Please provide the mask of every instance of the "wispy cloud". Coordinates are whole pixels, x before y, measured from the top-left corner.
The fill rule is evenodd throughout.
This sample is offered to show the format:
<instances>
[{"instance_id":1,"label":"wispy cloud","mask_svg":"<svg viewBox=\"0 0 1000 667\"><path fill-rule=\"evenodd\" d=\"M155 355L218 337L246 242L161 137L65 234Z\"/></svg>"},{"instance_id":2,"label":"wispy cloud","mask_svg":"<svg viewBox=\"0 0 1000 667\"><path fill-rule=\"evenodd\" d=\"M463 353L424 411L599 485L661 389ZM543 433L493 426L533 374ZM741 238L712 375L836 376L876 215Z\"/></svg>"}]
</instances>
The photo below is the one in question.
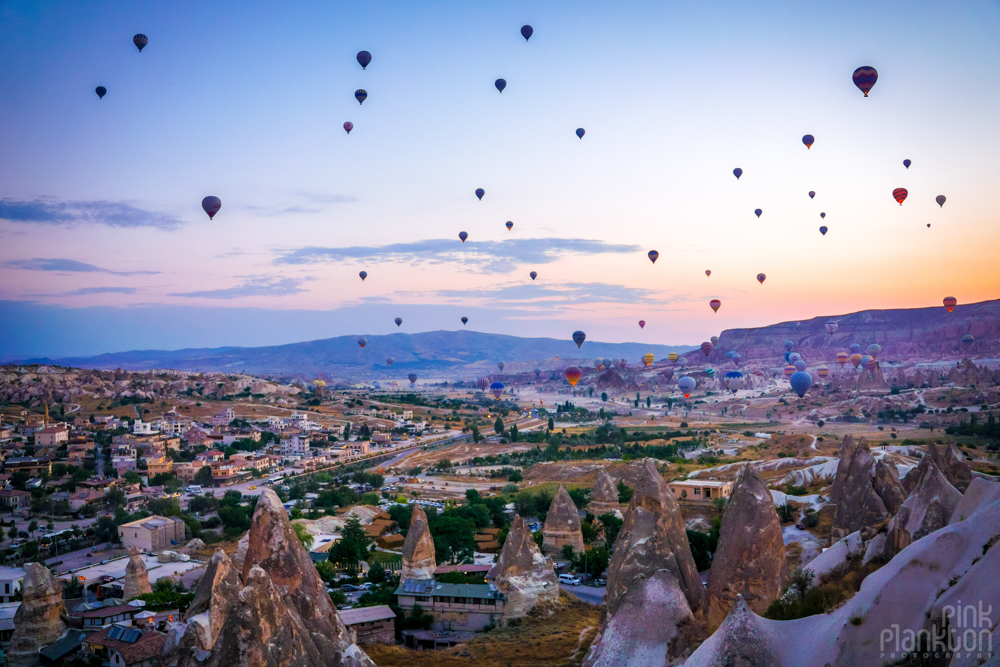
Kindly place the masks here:
<instances>
[{"instance_id":1,"label":"wispy cloud","mask_svg":"<svg viewBox=\"0 0 1000 667\"><path fill-rule=\"evenodd\" d=\"M647 304L662 301L662 293L653 290L600 283L566 283L554 285L541 285L530 283L504 286L494 289L454 290L439 290L433 293L438 297L463 301L467 299L479 299L506 306L514 304L577 305L600 303Z\"/></svg>"},{"instance_id":2,"label":"wispy cloud","mask_svg":"<svg viewBox=\"0 0 1000 667\"><path fill-rule=\"evenodd\" d=\"M135 294L139 289L132 287L87 287L64 293L62 296L80 296L98 294Z\"/></svg>"},{"instance_id":3,"label":"wispy cloud","mask_svg":"<svg viewBox=\"0 0 1000 667\"><path fill-rule=\"evenodd\" d=\"M49 198L41 198L30 201L5 198L0 200L0 219L18 223L56 225L100 224L122 228L151 227L162 229L172 229L181 225L182 221L174 216L164 213L144 210L123 202L97 201L60 201Z\"/></svg>"},{"instance_id":4,"label":"wispy cloud","mask_svg":"<svg viewBox=\"0 0 1000 667\"><path fill-rule=\"evenodd\" d=\"M285 296L297 294L306 291L301 288L301 284L311 278L300 278L261 276L249 276L242 284L228 288L181 293L173 293L168 296L189 298L232 299L253 296Z\"/></svg>"},{"instance_id":5,"label":"wispy cloud","mask_svg":"<svg viewBox=\"0 0 1000 667\"><path fill-rule=\"evenodd\" d=\"M514 239L502 241L469 241L463 244L457 239L433 239L409 243L401 243L382 246L358 246L338 248L317 247L313 246L284 251L275 261L276 265L305 264L358 260L390 259L420 263L456 263L475 266L482 273L496 273L507 272L522 264L540 265L550 263L562 256L574 254L630 253L640 251L639 246L606 243L598 240L553 238L531 239Z\"/></svg>"},{"instance_id":6,"label":"wispy cloud","mask_svg":"<svg viewBox=\"0 0 1000 667\"><path fill-rule=\"evenodd\" d=\"M161 272L155 271L116 271L69 259L55 258L34 258L26 260L12 260L3 262L3 266L13 268L27 270L53 272L96 273L102 273L121 276L144 275L156 275Z\"/></svg>"}]
</instances>

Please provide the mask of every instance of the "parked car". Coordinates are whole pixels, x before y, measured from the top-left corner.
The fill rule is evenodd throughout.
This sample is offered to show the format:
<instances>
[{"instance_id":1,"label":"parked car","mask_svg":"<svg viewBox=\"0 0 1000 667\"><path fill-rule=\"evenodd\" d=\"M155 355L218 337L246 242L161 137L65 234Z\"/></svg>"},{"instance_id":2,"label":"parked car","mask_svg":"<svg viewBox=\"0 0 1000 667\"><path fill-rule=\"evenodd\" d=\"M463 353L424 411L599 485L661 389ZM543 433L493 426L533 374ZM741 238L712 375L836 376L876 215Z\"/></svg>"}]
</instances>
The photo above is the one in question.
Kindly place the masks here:
<instances>
[{"instance_id":1,"label":"parked car","mask_svg":"<svg viewBox=\"0 0 1000 667\"><path fill-rule=\"evenodd\" d=\"M581 581L580 579L570 574L561 574L559 577L560 584L561 583L569 585L576 586L580 585Z\"/></svg>"},{"instance_id":2,"label":"parked car","mask_svg":"<svg viewBox=\"0 0 1000 667\"><path fill-rule=\"evenodd\" d=\"M370 582L367 582L363 583L358 586L358 590L360 590L367 591L372 589L374 585L374 584Z\"/></svg>"},{"instance_id":3,"label":"parked car","mask_svg":"<svg viewBox=\"0 0 1000 667\"><path fill-rule=\"evenodd\" d=\"M344 592L354 592L360 590L357 586L350 584L344 584L339 587Z\"/></svg>"}]
</instances>

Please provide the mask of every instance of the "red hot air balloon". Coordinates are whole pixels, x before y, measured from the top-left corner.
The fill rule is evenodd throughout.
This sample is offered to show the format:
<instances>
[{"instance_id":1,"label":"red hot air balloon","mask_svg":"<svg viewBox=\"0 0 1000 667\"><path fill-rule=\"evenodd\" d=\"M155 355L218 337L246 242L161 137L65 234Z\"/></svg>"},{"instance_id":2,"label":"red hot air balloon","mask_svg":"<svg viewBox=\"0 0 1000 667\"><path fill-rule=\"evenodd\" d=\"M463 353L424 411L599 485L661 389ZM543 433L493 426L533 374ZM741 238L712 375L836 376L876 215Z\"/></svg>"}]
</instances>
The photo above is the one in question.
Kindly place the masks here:
<instances>
[{"instance_id":1,"label":"red hot air balloon","mask_svg":"<svg viewBox=\"0 0 1000 667\"><path fill-rule=\"evenodd\" d=\"M359 277L364 281L368 275L366 271L363 271L359 272Z\"/></svg>"},{"instance_id":2,"label":"red hot air balloon","mask_svg":"<svg viewBox=\"0 0 1000 667\"><path fill-rule=\"evenodd\" d=\"M854 83L863 93L866 98L869 92L875 84L878 78L878 74L874 67L867 66L863 66L857 68L853 73L852 78Z\"/></svg>"},{"instance_id":3,"label":"red hot air balloon","mask_svg":"<svg viewBox=\"0 0 1000 667\"><path fill-rule=\"evenodd\" d=\"M521 33L527 42L533 34L533 28L529 25L524 25L520 30Z\"/></svg>"},{"instance_id":4,"label":"red hot air balloon","mask_svg":"<svg viewBox=\"0 0 1000 667\"><path fill-rule=\"evenodd\" d=\"M459 236L460 240L464 243L468 237L468 233L464 231L461 231L458 236Z\"/></svg>"},{"instance_id":5,"label":"red hot air balloon","mask_svg":"<svg viewBox=\"0 0 1000 667\"><path fill-rule=\"evenodd\" d=\"M359 64L362 66L363 70L366 69L367 65L371 63L372 58L371 54L367 51L359 51L356 57Z\"/></svg>"},{"instance_id":6,"label":"red hot air balloon","mask_svg":"<svg viewBox=\"0 0 1000 667\"><path fill-rule=\"evenodd\" d=\"M717 299L714 299L710 301L710 307L714 310L712 311L717 312L721 306L721 301Z\"/></svg>"},{"instance_id":7,"label":"red hot air balloon","mask_svg":"<svg viewBox=\"0 0 1000 667\"><path fill-rule=\"evenodd\" d=\"M904 188L897 188L892 191L893 197L901 206L907 197L909 192Z\"/></svg>"},{"instance_id":8,"label":"red hot air balloon","mask_svg":"<svg viewBox=\"0 0 1000 667\"><path fill-rule=\"evenodd\" d=\"M808 134L803 136L802 141L805 146L809 149L813 144L815 140L813 135Z\"/></svg>"},{"instance_id":9,"label":"red hot air balloon","mask_svg":"<svg viewBox=\"0 0 1000 667\"><path fill-rule=\"evenodd\" d=\"M577 383L578 383L582 376L582 371L579 367L575 366L570 366L564 370L564 375L566 379L571 385L575 387Z\"/></svg>"},{"instance_id":10,"label":"red hot air balloon","mask_svg":"<svg viewBox=\"0 0 1000 667\"><path fill-rule=\"evenodd\" d=\"M651 262L655 264L656 261L659 256L659 254L656 250L652 250L648 252L648 256Z\"/></svg>"},{"instance_id":11,"label":"red hot air balloon","mask_svg":"<svg viewBox=\"0 0 1000 667\"><path fill-rule=\"evenodd\" d=\"M706 276L709 277L711 276L711 270L706 270L705 273Z\"/></svg>"},{"instance_id":12,"label":"red hot air balloon","mask_svg":"<svg viewBox=\"0 0 1000 667\"><path fill-rule=\"evenodd\" d=\"M639 323L640 328L643 329L645 325L645 320L639 320L638 325Z\"/></svg>"},{"instance_id":13,"label":"red hot air balloon","mask_svg":"<svg viewBox=\"0 0 1000 667\"><path fill-rule=\"evenodd\" d=\"M513 226L513 222L511 221L507 221L505 224L505 225L509 232L511 230Z\"/></svg>"},{"instance_id":14,"label":"red hot air balloon","mask_svg":"<svg viewBox=\"0 0 1000 667\"><path fill-rule=\"evenodd\" d=\"M348 135L349 134L353 128L354 127L352 122L346 122L342 125Z\"/></svg>"},{"instance_id":15,"label":"red hot air balloon","mask_svg":"<svg viewBox=\"0 0 1000 667\"><path fill-rule=\"evenodd\" d=\"M214 215L221 209L222 203L218 197L212 196L208 196L203 199L202 206L206 213L209 215L210 219L214 219Z\"/></svg>"},{"instance_id":16,"label":"red hot air balloon","mask_svg":"<svg viewBox=\"0 0 1000 667\"><path fill-rule=\"evenodd\" d=\"M944 298L943 303L948 313L952 313L954 309L957 304L957 299L954 297L949 296L949 297Z\"/></svg>"},{"instance_id":17,"label":"red hot air balloon","mask_svg":"<svg viewBox=\"0 0 1000 667\"><path fill-rule=\"evenodd\" d=\"M534 281L535 280L537 276L537 272L533 271L532 270L529 274L530 278Z\"/></svg>"},{"instance_id":18,"label":"red hot air balloon","mask_svg":"<svg viewBox=\"0 0 1000 667\"><path fill-rule=\"evenodd\" d=\"M762 285L766 279L766 275L763 273L759 273L756 277L759 283Z\"/></svg>"}]
</instances>

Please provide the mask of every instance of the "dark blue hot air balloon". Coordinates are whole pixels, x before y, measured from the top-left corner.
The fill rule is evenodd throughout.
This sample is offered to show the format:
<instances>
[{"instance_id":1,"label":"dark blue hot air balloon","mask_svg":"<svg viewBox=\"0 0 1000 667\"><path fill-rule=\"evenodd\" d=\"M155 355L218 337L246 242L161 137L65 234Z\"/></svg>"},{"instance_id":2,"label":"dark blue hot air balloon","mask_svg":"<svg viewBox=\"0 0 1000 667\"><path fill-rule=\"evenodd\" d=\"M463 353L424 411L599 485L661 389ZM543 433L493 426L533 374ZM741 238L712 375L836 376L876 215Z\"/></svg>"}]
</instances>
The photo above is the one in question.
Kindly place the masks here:
<instances>
[{"instance_id":1,"label":"dark blue hot air balloon","mask_svg":"<svg viewBox=\"0 0 1000 667\"><path fill-rule=\"evenodd\" d=\"M809 149L815 140L813 135L809 134L803 136L802 141L805 146Z\"/></svg>"},{"instance_id":2,"label":"dark blue hot air balloon","mask_svg":"<svg viewBox=\"0 0 1000 667\"><path fill-rule=\"evenodd\" d=\"M479 189L476 189L475 194L479 200L481 200L485 194L485 190L481 188L477 188Z\"/></svg>"},{"instance_id":3,"label":"dark blue hot air balloon","mask_svg":"<svg viewBox=\"0 0 1000 667\"><path fill-rule=\"evenodd\" d=\"M790 340L786 340L784 343L785 350L790 352L793 348L794 346L794 342Z\"/></svg>"},{"instance_id":4,"label":"dark blue hot air balloon","mask_svg":"<svg viewBox=\"0 0 1000 667\"><path fill-rule=\"evenodd\" d=\"M754 214L759 218L762 214L762 209L758 209L760 208L756 209L755 208Z\"/></svg>"},{"instance_id":5,"label":"dark blue hot air balloon","mask_svg":"<svg viewBox=\"0 0 1000 667\"><path fill-rule=\"evenodd\" d=\"M495 81L495 86L501 94L507 85L505 79L500 78Z\"/></svg>"},{"instance_id":6,"label":"dark blue hot air balloon","mask_svg":"<svg viewBox=\"0 0 1000 667\"><path fill-rule=\"evenodd\" d=\"M363 89L359 89L355 91L355 96L359 103L359 104L363 104L363 103L367 97L367 92Z\"/></svg>"},{"instance_id":7,"label":"dark blue hot air balloon","mask_svg":"<svg viewBox=\"0 0 1000 667\"><path fill-rule=\"evenodd\" d=\"M852 76L853 81L858 88L862 91L866 98L869 92L878 80L878 74L875 68L868 66L857 67Z\"/></svg>"},{"instance_id":8,"label":"dark blue hot air balloon","mask_svg":"<svg viewBox=\"0 0 1000 667\"><path fill-rule=\"evenodd\" d=\"M395 320L394 320L397 325L397 327L401 326L402 322L402 318L398 317L396 317Z\"/></svg>"},{"instance_id":9,"label":"dark blue hot air balloon","mask_svg":"<svg viewBox=\"0 0 1000 667\"><path fill-rule=\"evenodd\" d=\"M789 381L792 389L797 393L800 398L804 397L805 393L809 390L813 382L812 377L808 372L799 370L795 372L790 376Z\"/></svg>"},{"instance_id":10,"label":"dark blue hot air balloon","mask_svg":"<svg viewBox=\"0 0 1000 667\"><path fill-rule=\"evenodd\" d=\"M911 164L911 160L909 159L904 159L903 163L905 168L907 168L908 169Z\"/></svg>"},{"instance_id":11,"label":"dark blue hot air balloon","mask_svg":"<svg viewBox=\"0 0 1000 667\"><path fill-rule=\"evenodd\" d=\"M104 99L103 98L107 92L106 88L103 86L98 86L95 91L97 95L98 95L100 99Z\"/></svg>"},{"instance_id":12,"label":"dark blue hot air balloon","mask_svg":"<svg viewBox=\"0 0 1000 667\"><path fill-rule=\"evenodd\" d=\"M583 137L585 133L585 129L583 128L578 128L575 132L578 137L582 140Z\"/></svg>"},{"instance_id":13,"label":"dark blue hot air balloon","mask_svg":"<svg viewBox=\"0 0 1000 667\"><path fill-rule=\"evenodd\" d=\"M148 44L148 39L145 35L140 33L135 35L133 39L133 43L138 49L141 52L144 47Z\"/></svg>"},{"instance_id":14,"label":"dark blue hot air balloon","mask_svg":"<svg viewBox=\"0 0 1000 667\"><path fill-rule=\"evenodd\" d=\"M805 371L807 365L805 360L801 359L801 358L793 362L793 366L795 367L797 371Z\"/></svg>"},{"instance_id":15,"label":"dark blue hot air balloon","mask_svg":"<svg viewBox=\"0 0 1000 667\"><path fill-rule=\"evenodd\" d=\"M849 350L851 354L860 353L861 349L861 345L857 343L853 343L849 345Z\"/></svg>"},{"instance_id":16,"label":"dark blue hot air balloon","mask_svg":"<svg viewBox=\"0 0 1000 667\"><path fill-rule=\"evenodd\" d=\"M491 392L498 401L503 392L505 387L504 383L498 382L493 382L490 386Z\"/></svg>"},{"instance_id":17,"label":"dark blue hot air balloon","mask_svg":"<svg viewBox=\"0 0 1000 667\"><path fill-rule=\"evenodd\" d=\"M542 372L540 368L536 367L533 371L536 377L536 378L540 376L541 372Z\"/></svg>"},{"instance_id":18,"label":"dark blue hot air balloon","mask_svg":"<svg viewBox=\"0 0 1000 667\"><path fill-rule=\"evenodd\" d=\"M520 32L527 42L533 34L533 30L532 26L528 25L521 26Z\"/></svg>"},{"instance_id":19,"label":"dark blue hot air balloon","mask_svg":"<svg viewBox=\"0 0 1000 667\"><path fill-rule=\"evenodd\" d=\"M364 70L371 61L373 56L367 51L363 50L357 53L357 60Z\"/></svg>"},{"instance_id":20,"label":"dark blue hot air balloon","mask_svg":"<svg viewBox=\"0 0 1000 667\"><path fill-rule=\"evenodd\" d=\"M740 168L734 168L733 172L738 181L744 171Z\"/></svg>"},{"instance_id":21,"label":"dark blue hot air balloon","mask_svg":"<svg viewBox=\"0 0 1000 667\"><path fill-rule=\"evenodd\" d=\"M572 337L573 341L577 344L579 349L586 338L586 334L582 331L578 331L573 332Z\"/></svg>"},{"instance_id":22,"label":"dark blue hot air balloon","mask_svg":"<svg viewBox=\"0 0 1000 667\"><path fill-rule=\"evenodd\" d=\"M819 229L820 233L825 236L828 230L828 227L826 226L821 226Z\"/></svg>"},{"instance_id":23,"label":"dark blue hot air balloon","mask_svg":"<svg viewBox=\"0 0 1000 667\"><path fill-rule=\"evenodd\" d=\"M468 237L468 233L464 231L460 231L459 236L460 240L464 243Z\"/></svg>"},{"instance_id":24,"label":"dark blue hot air balloon","mask_svg":"<svg viewBox=\"0 0 1000 667\"><path fill-rule=\"evenodd\" d=\"M466 325L468 321L468 317L464 316L461 319L463 325Z\"/></svg>"},{"instance_id":25,"label":"dark blue hot air balloon","mask_svg":"<svg viewBox=\"0 0 1000 667\"><path fill-rule=\"evenodd\" d=\"M786 363L790 363L790 358L791 352L786 351L784 354L784 358L786 362Z\"/></svg>"}]
</instances>

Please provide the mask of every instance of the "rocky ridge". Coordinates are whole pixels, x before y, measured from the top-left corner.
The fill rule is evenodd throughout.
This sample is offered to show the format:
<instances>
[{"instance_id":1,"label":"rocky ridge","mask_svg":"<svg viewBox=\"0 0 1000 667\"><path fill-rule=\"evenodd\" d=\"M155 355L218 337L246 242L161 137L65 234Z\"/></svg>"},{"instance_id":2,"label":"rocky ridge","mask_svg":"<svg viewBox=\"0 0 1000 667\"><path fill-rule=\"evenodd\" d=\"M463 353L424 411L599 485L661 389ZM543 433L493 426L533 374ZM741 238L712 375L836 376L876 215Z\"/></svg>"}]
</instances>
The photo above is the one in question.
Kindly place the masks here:
<instances>
[{"instance_id":1,"label":"rocky ridge","mask_svg":"<svg viewBox=\"0 0 1000 667\"><path fill-rule=\"evenodd\" d=\"M572 547L575 553L583 553L584 545L580 518L578 509L566 490L561 484L553 499L548 510L542 532L544 537L542 549L545 553L556 554L561 554L564 546L568 545Z\"/></svg>"},{"instance_id":2,"label":"rocky ridge","mask_svg":"<svg viewBox=\"0 0 1000 667\"><path fill-rule=\"evenodd\" d=\"M409 528L404 543L402 553L402 561L401 580L413 579L422 580L433 579L436 566L436 557L433 539L430 533L428 521L425 513L420 505L414 504Z\"/></svg>"},{"instance_id":3,"label":"rocky ridge","mask_svg":"<svg viewBox=\"0 0 1000 667\"><path fill-rule=\"evenodd\" d=\"M507 599L504 605L504 619L521 618L539 604L555 604L559 598L559 582L550 560L543 556L534 540L530 529L522 517L514 515L509 532L497 562L495 584L498 589Z\"/></svg>"}]
</instances>

